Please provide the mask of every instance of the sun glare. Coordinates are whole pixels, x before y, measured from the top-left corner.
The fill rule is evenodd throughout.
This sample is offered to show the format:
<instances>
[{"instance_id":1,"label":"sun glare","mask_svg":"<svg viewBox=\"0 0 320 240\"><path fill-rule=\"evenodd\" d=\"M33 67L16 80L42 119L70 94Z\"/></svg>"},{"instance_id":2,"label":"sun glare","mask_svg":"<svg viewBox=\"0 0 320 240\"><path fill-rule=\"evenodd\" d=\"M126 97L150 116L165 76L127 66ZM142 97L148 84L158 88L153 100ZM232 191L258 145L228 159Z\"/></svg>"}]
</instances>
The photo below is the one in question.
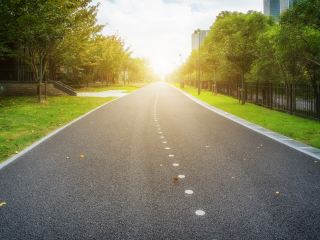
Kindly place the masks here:
<instances>
[{"instance_id":1,"label":"sun glare","mask_svg":"<svg viewBox=\"0 0 320 240\"><path fill-rule=\"evenodd\" d=\"M170 60L163 58L158 57L160 58L156 59L151 59L151 66L154 71L161 79L162 80L164 80L167 75L171 73L176 66L175 64L173 65L171 61L170 63Z\"/></svg>"}]
</instances>

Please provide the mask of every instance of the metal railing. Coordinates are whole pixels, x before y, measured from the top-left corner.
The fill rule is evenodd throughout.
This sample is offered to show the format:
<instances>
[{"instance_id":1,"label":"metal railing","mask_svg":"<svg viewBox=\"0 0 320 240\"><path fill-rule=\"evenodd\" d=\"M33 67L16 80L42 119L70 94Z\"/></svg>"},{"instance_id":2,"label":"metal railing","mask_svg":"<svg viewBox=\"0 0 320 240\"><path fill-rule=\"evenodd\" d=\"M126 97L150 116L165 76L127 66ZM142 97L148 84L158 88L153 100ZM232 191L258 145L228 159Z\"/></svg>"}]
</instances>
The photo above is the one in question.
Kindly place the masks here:
<instances>
[{"instance_id":1,"label":"metal railing","mask_svg":"<svg viewBox=\"0 0 320 240\"><path fill-rule=\"evenodd\" d=\"M320 120L320 84L310 85L312 84L299 84L267 83L252 82L254 83L245 83L244 88L245 101L268 108L277 110L304 117ZM228 82L217 82L217 91L218 93L240 99L241 87L239 84ZM204 89L212 90L212 81L205 82L201 82Z\"/></svg>"},{"instance_id":2,"label":"metal railing","mask_svg":"<svg viewBox=\"0 0 320 240\"><path fill-rule=\"evenodd\" d=\"M56 82L52 82L56 88L72 96L77 96L77 92L71 87L59 81L54 81Z\"/></svg>"}]
</instances>

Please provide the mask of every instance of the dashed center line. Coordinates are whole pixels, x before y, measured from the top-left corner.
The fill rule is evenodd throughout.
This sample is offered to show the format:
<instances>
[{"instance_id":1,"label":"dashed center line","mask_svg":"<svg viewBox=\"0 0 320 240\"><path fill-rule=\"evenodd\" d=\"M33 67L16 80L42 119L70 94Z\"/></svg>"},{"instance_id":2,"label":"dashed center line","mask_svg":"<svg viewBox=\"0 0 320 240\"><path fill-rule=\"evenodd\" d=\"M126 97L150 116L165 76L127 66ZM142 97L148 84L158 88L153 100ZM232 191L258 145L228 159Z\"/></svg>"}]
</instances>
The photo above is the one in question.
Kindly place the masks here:
<instances>
[{"instance_id":1,"label":"dashed center line","mask_svg":"<svg viewBox=\"0 0 320 240\"><path fill-rule=\"evenodd\" d=\"M194 191L192 190L185 190L185 194L190 195L194 194Z\"/></svg>"},{"instance_id":2,"label":"dashed center line","mask_svg":"<svg viewBox=\"0 0 320 240\"><path fill-rule=\"evenodd\" d=\"M201 210L196 210L195 213L197 216L204 216L205 215L205 211Z\"/></svg>"},{"instance_id":3,"label":"dashed center line","mask_svg":"<svg viewBox=\"0 0 320 240\"><path fill-rule=\"evenodd\" d=\"M163 132L159 123L159 117L157 113L157 105L159 96L159 92L157 92L156 100L154 106L154 118L155 126L161 139L163 144L167 144L167 141L165 141L165 137L163 136ZM200 209L198 210L196 210L195 213L198 216L203 216L206 214L204 210ZM186 195L193 195L195 191L188 189L184 191ZM181 174L175 177L176 181L177 181L180 179L185 179L186 177L187 176ZM178 167L181 165L178 163L173 163L172 166L174 167ZM169 154L168 156L169 158L173 158L176 156L173 154ZM172 149L168 146L164 147L164 150L168 150ZM206 144L205 148L209 148L211 146L207 145ZM165 165L161 164L160 163L160 167L162 167ZM234 178L233 176L232 178Z\"/></svg>"}]
</instances>

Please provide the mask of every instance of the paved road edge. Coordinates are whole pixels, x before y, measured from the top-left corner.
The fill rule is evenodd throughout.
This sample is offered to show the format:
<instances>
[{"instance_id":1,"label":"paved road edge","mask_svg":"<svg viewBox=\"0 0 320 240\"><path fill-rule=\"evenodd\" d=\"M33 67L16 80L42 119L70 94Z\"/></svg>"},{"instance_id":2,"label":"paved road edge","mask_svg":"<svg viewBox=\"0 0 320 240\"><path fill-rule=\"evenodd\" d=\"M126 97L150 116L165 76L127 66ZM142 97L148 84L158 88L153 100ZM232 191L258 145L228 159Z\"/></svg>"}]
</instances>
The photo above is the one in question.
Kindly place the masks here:
<instances>
[{"instance_id":1,"label":"paved road edge","mask_svg":"<svg viewBox=\"0 0 320 240\"><path fill-rule=\"evenodd\" d=\"M218 114L219 115L239 124L256 132L274 140L298 151L314 158L320 161L320 149L305 144L285 136L247 121L243 119L217 108L203 101L172 85L168 84L168 85L177 90L181 93L196 103L209 110Z\"/></svg>"},{"instance_id":2,"label":"paved road edge","mask_svg":"<svg viewBox=\"0 0 320 240\"><path fill-rule=\"evenodd\" d=\"M84 118L94 112L105 106L118 100L124 97L129 95L129 94L122 97L117 98L107 102L97 107L82 115L63 126L57 129L40 139L33 143L17 154L5 160L1 163L0 164L0 171L22 156L48 139L65 129L76 122Z\"/></svg>"}]
</instances>

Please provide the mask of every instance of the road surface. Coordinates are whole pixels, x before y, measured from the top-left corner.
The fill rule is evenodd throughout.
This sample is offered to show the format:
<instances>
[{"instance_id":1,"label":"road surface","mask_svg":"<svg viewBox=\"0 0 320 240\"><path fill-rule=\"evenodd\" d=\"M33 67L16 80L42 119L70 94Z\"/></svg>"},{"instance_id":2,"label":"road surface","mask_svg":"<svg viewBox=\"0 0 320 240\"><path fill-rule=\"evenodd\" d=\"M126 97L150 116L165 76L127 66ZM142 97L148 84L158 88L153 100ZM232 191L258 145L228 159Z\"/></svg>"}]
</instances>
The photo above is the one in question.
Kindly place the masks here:
<instances>
[{"instance_id":1,"label":"road surface","mask_svg":"<svg viewBox=\"0 0 320 240\"><path fill-rule=\"evenodd\" d=\"M148 86L103 107L63 130L24 155L8 166L0 171L0 202L7 202L0 209L0 239L185 239L320 239L320 165L314 159L267 138L201 107L173 88L165 84L157 83Z\"/></svg>"}]
</instances>

